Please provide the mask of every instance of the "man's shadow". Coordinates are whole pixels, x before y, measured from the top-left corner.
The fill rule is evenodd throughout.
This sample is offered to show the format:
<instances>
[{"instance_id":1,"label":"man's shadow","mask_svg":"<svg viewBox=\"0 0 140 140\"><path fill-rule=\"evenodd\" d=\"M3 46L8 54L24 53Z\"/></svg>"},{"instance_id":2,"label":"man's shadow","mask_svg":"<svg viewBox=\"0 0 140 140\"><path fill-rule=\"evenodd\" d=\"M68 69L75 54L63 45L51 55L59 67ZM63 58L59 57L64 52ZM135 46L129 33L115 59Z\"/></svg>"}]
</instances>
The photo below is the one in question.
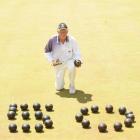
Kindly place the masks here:
<instances>
[{"instance_id":1,"label":"man's shadow","mask_svg":"<svg viewBox=\"0 0 140 140\"><path fill-rule=\"evenodd\" d=\"M78 102L82 103L86 103L90 101L92 101L92 96L94 95L83 92L85 91L80 90L76 90L76 93L72 95L70 94L69 93L69 89L64 89L55 93L61 97L68 98L76 98Z\"/></svg>"}]
</instances>

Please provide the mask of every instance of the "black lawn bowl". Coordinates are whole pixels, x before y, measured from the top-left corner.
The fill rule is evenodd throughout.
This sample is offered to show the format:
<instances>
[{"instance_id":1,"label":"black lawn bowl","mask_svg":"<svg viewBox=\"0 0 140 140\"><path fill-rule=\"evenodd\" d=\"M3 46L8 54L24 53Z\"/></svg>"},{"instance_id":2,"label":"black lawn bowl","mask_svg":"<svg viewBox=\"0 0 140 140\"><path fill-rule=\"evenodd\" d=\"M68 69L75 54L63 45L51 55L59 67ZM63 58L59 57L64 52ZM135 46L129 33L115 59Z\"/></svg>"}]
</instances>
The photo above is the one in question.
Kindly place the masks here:
<instances>
[{"instance_id":1,"label":"black lawn bowl","mask_svg":"<svg viewBox=\"0 0 140 140\"><path fill-rule=\"evenodd\" d=\"M17 108L17 104L15 103L11 104L10 103L9 107L13 107Z\"/></svg>"},{"instance_id":2,"label":"black lawn bowl","mask_svg":"<svg viewBox=\"0 0 140 140\"><path fill-rule=\"evenodd\" d=\"M49 115L46 115L42 117L43 124L45 121L46 120L50 120L51 119Z\"/></svg>"},{"instance_id":3,"label":"black lawn bowl","mask_svg":"<svg viewBox=\"0 0 140 140\"><path fill-rule=\"evenodd\" d=\"M26 104L21 104L20 107L22 111L28 111L28 104L24 103Z\"/></svg>"},{"instance_id":4,"label":"black lawn bowl","mask_svg":"<svg viewBox=\"0 0 140 140\"><path fill-rule=\"evenodd\" d=\"M23 132L25 133L29 133L30 131L30 125L28 124L23 124L22 127Z\"/></svg>"},{"instance_id":5,"label":"black lawn bowl","mask_svg":"<svg viewBox=\"0 0 140 140\"><path fill-rule=\"evenodd\" d=\"M81 110L80 110L83 115L88 115L88 108L86 107L82 107Z\"/></svg>"},{"instance_id":6,"label":"black lawn bowl","mask_svg":"<svg viewBox=\"0 0 140 140\"><path fill-rule=\"evenodd\" d=\"M119 111L120 115L125 115L126 111L127 111L126 107L123 106L119 108Z\"/></svg>"},{"instance_id":7,"label":"black lawn bowl","mask_svg":"<svg viewBox=\"0 0 140 140\"><path fill-rule=\"evenodd\" d=\"M122 131L122 124L119 122L115 122L114 125L114 130L118 132Z\"/></svg>"},{"instance_id":8,"label":"black lawn bowl","mask_svg":"<svg viewBox=\"0 0 140 140\"><path fill-rule=\"evenodd\" d=\"M39 123L37 123L36 125L35 123L35 128L36 132L40 133L43 132L43 125Z\"/></svg>"},{"instance_id":9,"label":"black lawn bowl","mask_svg":"<svg viewBox=\"0 0 140 140\"><path fill-rule=\"evenodd\" d=\"M46 104L45 107L46 111L50 111L49 112L53 111L53 105L51 104Z\"/></svg>"},{"instance_id":10,"label":"black lawn bowl","mask_svg":"<svg viewBox=\"0 0 140 140\"><path fill-rule=\"evenodd\" d=\"M105 109L107 113L113 113L113 106L109 104L110 105L106 105Z\"/></svg>"},{"instance_id":11,"label":"black lawn bowl","mask_svg":"<svg viewBox=\"0 0 140 140\"><path fill-rule=\"evenodd\" d=\"M41 107L40 103L34 103L33 106L34 111L39 111Z\"/></svg>"},{"instance_id":12,"label":"black lawn bowl","mask_svg":"<svg viewBox=\"0 0 140 140\"><path fill-rule=\"evenodd\" d=\"M11 106L10 108L9 106L9 111L14 111L16 114L17 108L13 106Z\"/></svg>"},{"instance_id":13,"label":"black lawn bowl","mask_svg":"<svg viewBox=\"0 0 140 140\"><path fill-rule=\"evenodd\" d=\"M28 120L30 116L29 112L28 111L24 111L23 113L22 111L22 117L24 120Z\"/></svg>"},{"instance_id":14,"label":"black lawn bowl","mask_svg":"<svg viewBox=\"0 0 140 140\"><path fill-rule=\"evenodd\" d=\"M83 119L82 122L82 127L87 129L90 128L90 121L85 119Z\"/></svg>"},{"instance_id":15,"label":"black lawn bowl","mask_svg":"<svg viewBox=\"0 0 140 140\"><path fill-rule=\"evenodd\" d=\"M99 107L96 105L92 105L91 108L92 113L98 113L99 111Z\"/></svg>"},{"instance_id":16,"label":"black lawn bowl","mask_svg":"<svg viewBox=\"0 0 140 140\"><path fill-rule=\"evenodd\" d=\"M130 118L126 118L124 121L125 127L131 128L132 126L132 120Z\"/></svg>"},{"instance_id":17,"label":"black lawn bowl","mask_svg":"<svg viewBox=\"0 0 140 140\"><path fill-rule=\"evenodd\" d=\"M133 121L131 122L135 122L135 115L133 114L129 114L125 117L128 118L129 118Z\"/></svg>"},{"instance_id":18,"label":"black lawn bowl","mask_svg":"<svg viewBox=\"0 0 140 140\"><path fill-rule=\"evenodd\" d=\"M103 133L107 132L107 125L104 123L100 123L98 126L98 128L99 132Z\"/></svg>"},{"instance_id":19,"label":"black lawn bowl","mask_svg":"<svg viewBox=\"0 0 140 140\"><path fill-rule=\"evenodd\" d=\"M7 114L8 119L10 120L14 120L15 118L16 113L13 111L9 111Z\"/></svg>"},{"instance_id":20,"label":"black lawn bowl","mask_svg":"<svg viewBox=\"0 0 140 140\"><path fill-rule=\"evenodd\" d=\"M13 124L9 124L9 130L12 134L13 133L17 132L17 125L12 123Z\"/></svg>"},{"instance_id":21,"label":"black lawn bowl","mask_svg":"<svg viewBox=\"0 0 140 140\"><path fill-rule=\"evenodd\" d=\"M53 121L49 119L48 119L44 121L44 124L46 128L52 128L53 126Z\"/></svg>"},{"instance_id":22,"label":"black lawn bowl","mask_svg":"<svg viewBox=\"0 0 140 140\"><path fill-rule=\"evenodd\" d=\"M37 111L36 110L35 115L36 120L41 120L43 116L43 113L41 111Z\"/></svg>"},{"instance_id":23,"label":"black lawn bowl","mask_svg":"<svg viewBox=\"0 0 140 140\"><path fill-rule=\"evenodd\" d=\"M81 113L77 113L75 116L76 121L78 122L82 122L83 118L83 115Z\"/></svg>"},{"instance_id":24,"label":"black lawn bowl","mask_svg":"<svg viewBox=\"0 0 140 140\"><path fill-rule=\"evenodd\" d=\"M131 111L127 111L125 114L126 118L128 114L135 114Z\"/></svg>"}]
</instances>

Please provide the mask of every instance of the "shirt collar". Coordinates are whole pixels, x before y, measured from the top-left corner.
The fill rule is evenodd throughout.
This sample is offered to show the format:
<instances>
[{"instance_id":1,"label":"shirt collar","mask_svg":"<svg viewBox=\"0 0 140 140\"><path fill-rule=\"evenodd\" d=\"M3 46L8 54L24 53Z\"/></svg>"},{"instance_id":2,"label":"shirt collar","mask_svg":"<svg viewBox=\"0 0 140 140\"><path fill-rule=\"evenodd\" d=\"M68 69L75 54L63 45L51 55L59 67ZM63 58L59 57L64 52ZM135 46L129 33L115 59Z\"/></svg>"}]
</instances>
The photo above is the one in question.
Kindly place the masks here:
<instances>
[{"instance_id":1,"label":"shirt collar","mask_svg":"<svg viewBox=\"0 0 140 140\"><path fill-rule=\"evenodd\" d=\"M58 34L57 37L57 43L60 43L60 40ZM68 42L69 42L69 37L68 34L65 41Z\"/></svg>"}]
</instances>

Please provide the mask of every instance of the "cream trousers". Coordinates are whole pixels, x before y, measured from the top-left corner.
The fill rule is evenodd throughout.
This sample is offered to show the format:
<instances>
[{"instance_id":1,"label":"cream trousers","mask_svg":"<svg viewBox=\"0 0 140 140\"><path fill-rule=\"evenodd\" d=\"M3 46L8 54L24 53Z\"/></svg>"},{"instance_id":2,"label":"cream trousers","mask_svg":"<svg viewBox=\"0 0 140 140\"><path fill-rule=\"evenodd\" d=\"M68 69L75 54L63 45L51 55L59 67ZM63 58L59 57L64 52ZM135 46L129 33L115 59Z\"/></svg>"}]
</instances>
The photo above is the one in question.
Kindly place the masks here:
<instances>
[{"instance_id":1,"label":"cream trousers","mask_svg":"<svg viewBox=\"0 0 140 140\"><path fill-rule=\"evenodd\" d=\"M70 60L69 60L66 62L60 65L54 66L56 76L55 85L56 90L60 90L64 88L64 82L65 84L64 79L64 78L66 70L68 70L69 79L70 83L70 86L74 86L75 85L74 81L75 83L76 69L74 64L74 60L72 59Z\"/></svg>"}]
</instances>

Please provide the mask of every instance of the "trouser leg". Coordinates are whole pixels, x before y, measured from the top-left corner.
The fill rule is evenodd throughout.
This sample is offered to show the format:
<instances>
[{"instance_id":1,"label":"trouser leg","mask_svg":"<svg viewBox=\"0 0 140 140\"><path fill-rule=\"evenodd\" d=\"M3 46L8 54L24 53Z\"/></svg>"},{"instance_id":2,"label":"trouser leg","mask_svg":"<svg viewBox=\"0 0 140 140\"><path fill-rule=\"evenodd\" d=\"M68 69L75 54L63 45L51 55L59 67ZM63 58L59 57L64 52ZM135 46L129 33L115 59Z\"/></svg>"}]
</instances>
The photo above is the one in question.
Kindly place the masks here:
<instances>
[{"instance_id":1,"label":"trouser leg","mask_svg":"<svg viewBox=\"0 0 140 140\"><path fill-rule=\"evenodd\" d=\"M71 86L75 86L75 79L76 73L76 69L74 65L73 60L69 60L67 63L67 67L69 74L70 87Z\"/></svg>"},{"instance_id":2,"label":"trouser leg","mask_svg":"<svg viewBox=\"0 0 140 140\"><path fill-rule=\"evenodd\" d=\"M64 81L65 69L62 67L58 67L54 70L56 70L56 75L55 86L56 90L60 90L64 88Z\"/></svg>"}]
</instances>

